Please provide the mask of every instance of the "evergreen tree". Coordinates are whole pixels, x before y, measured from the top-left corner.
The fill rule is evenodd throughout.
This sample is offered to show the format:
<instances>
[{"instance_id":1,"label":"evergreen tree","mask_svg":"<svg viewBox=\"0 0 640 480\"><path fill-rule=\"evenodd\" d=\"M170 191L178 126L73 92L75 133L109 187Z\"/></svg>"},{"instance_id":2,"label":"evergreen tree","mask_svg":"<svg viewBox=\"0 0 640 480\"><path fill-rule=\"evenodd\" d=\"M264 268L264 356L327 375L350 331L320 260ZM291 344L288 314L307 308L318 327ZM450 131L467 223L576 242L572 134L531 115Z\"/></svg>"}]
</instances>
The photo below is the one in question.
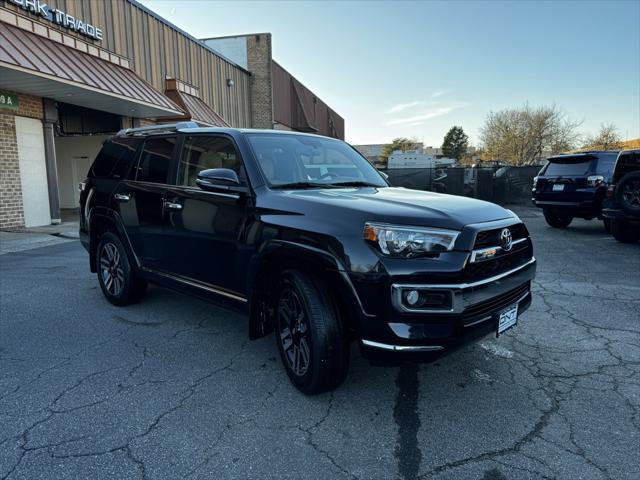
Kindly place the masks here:
<instances>
[{"instance_id":1,"label":"evergreen tree","mask_svg":"<svg viewBox=\"0 0 640 480\"><path fill-rule=\"evenodd\" d=\"M467 152L468 142L468 137L463 131L462 127L454 126L446 133L442 146L443 154L450 158L454 158L459 161Z\"/></svg>"}]
</instances>

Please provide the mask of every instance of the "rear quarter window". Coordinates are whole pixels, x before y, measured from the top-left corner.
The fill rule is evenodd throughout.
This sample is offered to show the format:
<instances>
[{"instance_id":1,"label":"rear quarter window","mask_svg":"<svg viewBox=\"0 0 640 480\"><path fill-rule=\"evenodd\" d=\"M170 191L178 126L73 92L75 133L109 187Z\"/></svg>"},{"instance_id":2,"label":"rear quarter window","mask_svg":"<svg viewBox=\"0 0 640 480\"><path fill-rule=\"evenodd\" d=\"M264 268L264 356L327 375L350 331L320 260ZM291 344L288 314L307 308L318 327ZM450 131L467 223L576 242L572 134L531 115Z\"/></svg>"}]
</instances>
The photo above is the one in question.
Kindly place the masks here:
<instances>
[{"instance_id":1,"label":"rear quarter window","mask_svg":"<svg viewBox=\"0 0 640 480\"><path fill-rule=\"evenodd\" d=\"M122 138L118 137L106 141L96 158L90 170L92 176L98 178L112 178L116 179L125 178L134 160L137 149L141 141L139 138Z\"/></svg>"},{"instance_id":2,"label":"rear quarter window","mask_svg":"<svg viewBox=\"0 0 640 480\"><path fill-rule=\"evenodd\" d=\"M613 172L617 157L617 152L615 153L598 155L598 158L595 170L597 174L605 176L611 176L612 172Z\"/></svg>"},{"instance_id":3,"label":"rear quarter window","mask_svg":"<svg viewBox=\"0 0 640 480\"><path fill-rule=\"evenodd\" d=\"M615 171L614 182L618 181L627 174L636 171L640 171L640 151L629 151L621 153L615 165Z\"/></svg>"}]
</instances>

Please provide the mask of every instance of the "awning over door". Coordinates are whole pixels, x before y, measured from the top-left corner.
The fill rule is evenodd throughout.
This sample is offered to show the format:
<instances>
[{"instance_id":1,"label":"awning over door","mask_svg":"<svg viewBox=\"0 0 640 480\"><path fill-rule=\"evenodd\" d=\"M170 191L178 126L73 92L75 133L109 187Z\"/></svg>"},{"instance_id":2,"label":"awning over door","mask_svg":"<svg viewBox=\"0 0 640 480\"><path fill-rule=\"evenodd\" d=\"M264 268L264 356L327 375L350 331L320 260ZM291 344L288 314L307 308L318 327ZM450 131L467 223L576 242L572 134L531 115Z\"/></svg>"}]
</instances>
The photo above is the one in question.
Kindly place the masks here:
<instances>
[{"instance_id":1,"label":"awning over door","mask_svg":"<svg viewBox=\"0 0 640 480\"><path fill-rule=\"evenodd\" d=\"M174 119L177 120L191 120L196 122L202 126L219 127L231 127L217 112L201 99L198 96L189 94L188 91L191 91L197 95L197 89L193 87L187 86L175 79L167 79L165 94L186 112L183 116Z\"/></svg>"},{"instance_id":2,"label":"awning over door","mask_svg":"<svg viewBox=\"0 0 640 480\"><path fill-rule=\"evenodd\" d=\"M5 23L0 23L0 87L6 89L53 99L69 103L125 116L144 118L174 117L183 114L182 109L160 92L130 70L46 38Z\"/></svg>"}]
</instances>

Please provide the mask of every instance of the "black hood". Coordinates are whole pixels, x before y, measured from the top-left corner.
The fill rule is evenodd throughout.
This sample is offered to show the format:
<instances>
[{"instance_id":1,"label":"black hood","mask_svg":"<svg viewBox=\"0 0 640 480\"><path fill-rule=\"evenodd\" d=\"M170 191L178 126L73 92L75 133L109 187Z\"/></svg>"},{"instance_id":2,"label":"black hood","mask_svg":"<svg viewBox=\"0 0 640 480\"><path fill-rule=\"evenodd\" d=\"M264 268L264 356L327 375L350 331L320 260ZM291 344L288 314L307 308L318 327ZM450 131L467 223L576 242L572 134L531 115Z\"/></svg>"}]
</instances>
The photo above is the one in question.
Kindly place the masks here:
<instances>
[{"instance_id":1,"label":"black hood","mask_svg":"<svg viewBox=\"0 0 640 480\"><path fill-rule=\"evenodd\" d=\"M258 205L285 214L295 214L319 218L328 223L336 222L351 225L358 224L358 231L366 221L375 221L408 225L437 227L461 230L465 225L514 217L511 212L493 203L465 197L393 187L382 188L366 187L361 188L317 189L272 191L264 205Z\"/></svg>"}]
</instances>

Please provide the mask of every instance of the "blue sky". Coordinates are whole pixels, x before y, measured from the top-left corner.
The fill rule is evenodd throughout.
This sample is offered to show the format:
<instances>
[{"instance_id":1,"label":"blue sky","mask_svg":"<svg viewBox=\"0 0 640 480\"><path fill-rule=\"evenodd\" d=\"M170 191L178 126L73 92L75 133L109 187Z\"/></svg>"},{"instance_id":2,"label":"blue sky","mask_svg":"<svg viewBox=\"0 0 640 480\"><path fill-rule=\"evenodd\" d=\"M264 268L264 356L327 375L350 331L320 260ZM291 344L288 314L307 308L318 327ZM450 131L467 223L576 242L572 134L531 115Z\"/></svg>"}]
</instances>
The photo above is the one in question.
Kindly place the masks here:
<instances>
[{"instance_id":1,"label":"blue sky","mask_svg":"<svg viewBox=\"0 0 640 480\"><path fill-rule=\"evenodd\" d=\"M272 32L274 58L346 119L346 139L352 143L385 143L398 136L414 136L430 145L440 145L449 126L461 124L474 143L488 111L520 106L527 102L533 106L554 103L574 119L582 120L581 133L593 133L604 123L614 122L623 138L640 138L640 1L583 1L551 2L455 1L447 2L321 1L307 2L197 1L143 0L143 4L198 38L260 32Z\"/></svg>"}]
</instances>

